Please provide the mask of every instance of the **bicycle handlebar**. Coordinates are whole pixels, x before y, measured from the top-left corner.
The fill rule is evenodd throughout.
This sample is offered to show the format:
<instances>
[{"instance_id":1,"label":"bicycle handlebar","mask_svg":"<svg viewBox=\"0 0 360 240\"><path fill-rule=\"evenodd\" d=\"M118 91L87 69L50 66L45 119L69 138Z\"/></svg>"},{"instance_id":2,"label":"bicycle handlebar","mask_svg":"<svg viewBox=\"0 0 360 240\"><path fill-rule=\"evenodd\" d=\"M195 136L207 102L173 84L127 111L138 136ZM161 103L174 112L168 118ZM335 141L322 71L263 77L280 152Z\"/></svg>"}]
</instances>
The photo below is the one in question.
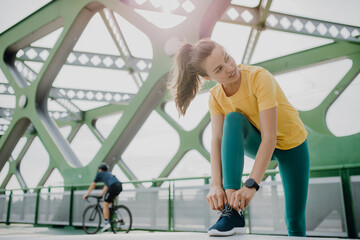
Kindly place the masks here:
<instances>
[{"instance_id":1,"label":"bicycle handlebar","mask_svg":"<svg viewBox=\"0 0 360 240\"><path fill-rule=\"evenodd\" d=\"M102 200L102 196L92 195L90 195L86 197L86 201L89 202L91 202L87 199L90 198L94 198L98 200L96 201L100 201L101 198Z\"/></svg>"}]
</instances>

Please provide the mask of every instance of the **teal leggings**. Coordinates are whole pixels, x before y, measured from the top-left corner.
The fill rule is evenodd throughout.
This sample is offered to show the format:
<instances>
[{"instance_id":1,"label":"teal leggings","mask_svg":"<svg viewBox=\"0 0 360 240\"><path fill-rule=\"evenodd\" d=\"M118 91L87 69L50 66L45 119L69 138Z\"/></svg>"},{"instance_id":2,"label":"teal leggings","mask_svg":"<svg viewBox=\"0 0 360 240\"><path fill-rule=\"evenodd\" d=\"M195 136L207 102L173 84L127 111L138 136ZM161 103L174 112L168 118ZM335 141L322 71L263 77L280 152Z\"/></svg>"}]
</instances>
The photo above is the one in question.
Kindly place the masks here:
<instances>
[{"instance_id":1,"label":"teal leggings","mask_svg":"<svg viewBox=\"0 0 360 240\"><path fill-rule=\"evenodd\" d=\"M289 236L306 236L306 231L305 212L308 189L310 162L306 139L301 145L289 150L285 150L275 149L272 159L278 161L279 168L283 186L285 198L285 218ZM258 150L261 140L261 134L248 120L245 116L238 112L232 112L226 115L223 128L223 137L221 149L222 163L222 173L224 185L224 189L240 189L241 185L241 181L244 163L244 154L254 159Z\"/></svg>"}]
</instances>

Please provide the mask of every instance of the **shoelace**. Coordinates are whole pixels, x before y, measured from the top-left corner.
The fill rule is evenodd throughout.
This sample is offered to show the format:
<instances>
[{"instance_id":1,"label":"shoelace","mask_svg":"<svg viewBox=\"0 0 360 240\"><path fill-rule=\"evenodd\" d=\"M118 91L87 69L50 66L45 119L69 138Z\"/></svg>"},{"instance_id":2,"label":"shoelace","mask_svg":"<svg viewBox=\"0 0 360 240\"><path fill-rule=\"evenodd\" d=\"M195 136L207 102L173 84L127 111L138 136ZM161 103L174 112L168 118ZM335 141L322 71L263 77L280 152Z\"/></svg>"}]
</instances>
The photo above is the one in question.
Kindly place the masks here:
<instances>
[{"instance_id":1,"label":"shoelace","mask_svg":"<svg viewBox=\"0 0 360 240\"><path fill-rule=\"evenodd\" d=\"M227 204L226 206L225 204L225 207L222 211L220 217L229 217L231 215L232 211L232 210L231 206Z\"/></svg>"},{"instance_id":2,"label":"shoelace","mask_svg":"<svg viewBox=\"0 0 360 240\"><path fill-rule=\"evenodd\" d=\"M222 217L229 217L232 213L232 208L231 206L227 204L226 206L225 204L225 208L221 211L220 219ZM242 210L240 210L239 214L242 215Z\"/></svg>"}]
</instances>

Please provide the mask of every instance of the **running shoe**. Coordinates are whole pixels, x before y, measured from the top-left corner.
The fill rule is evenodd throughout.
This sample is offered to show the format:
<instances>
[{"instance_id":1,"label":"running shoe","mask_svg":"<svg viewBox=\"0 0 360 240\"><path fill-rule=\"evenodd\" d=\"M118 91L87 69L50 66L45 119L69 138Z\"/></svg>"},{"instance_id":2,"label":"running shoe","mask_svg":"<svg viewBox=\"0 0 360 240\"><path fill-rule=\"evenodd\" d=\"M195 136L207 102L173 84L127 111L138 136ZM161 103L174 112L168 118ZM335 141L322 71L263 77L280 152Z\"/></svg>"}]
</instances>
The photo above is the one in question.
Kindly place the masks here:
<instances>
[{"instance_id":1,"label":"running shoe","mask_svg":"<svg viewBox=\"0 0 360 240\"><path fill-rule=\"evenodd\" d=\"M108 230L111 226L111 224L110 223L106 223L101 230L101 232L104 232Z\"/></svg>"},{"instance_id":2,"label":"running shoe","mask_svg":"<svg viewBox=\"0 0 360 240\"><path fill-rule=\"evenodd\" d=\"M211 236L229 236L233 235L237 233L245 233L245 223L244 216L231 207L228 203L227 205L224 206L224 210L222 210L219 220L209 229L208 234Z\"/></svg>"}]
</instances>

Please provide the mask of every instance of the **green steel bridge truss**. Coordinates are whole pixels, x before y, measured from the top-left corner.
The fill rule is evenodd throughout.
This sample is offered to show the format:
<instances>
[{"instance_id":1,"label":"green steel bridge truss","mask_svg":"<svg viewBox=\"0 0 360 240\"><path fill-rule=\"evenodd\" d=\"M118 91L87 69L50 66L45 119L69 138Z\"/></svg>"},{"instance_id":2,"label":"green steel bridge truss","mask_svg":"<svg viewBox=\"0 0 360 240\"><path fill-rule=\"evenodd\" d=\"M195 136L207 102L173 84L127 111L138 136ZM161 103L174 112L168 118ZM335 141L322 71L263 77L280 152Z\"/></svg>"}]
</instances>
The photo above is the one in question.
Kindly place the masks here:
<instances>
[{"instance_id":1,"label":"green steel bridge truss","mask_svg":"<svg viewBox=\"0 0 360 240\"><path fill-rule=\"evenodd\" d=\"M173 14L186 17L185 21L171 29L159 29L134 12L134 8L157 12L162 10L148 1L108 0L79 0L75 1L63 0L54 0L0 35L0 67L9 83L0 83L1 94L15 96L16 100L16 108L0 108L0 117L10 122L0 124L0 170L9 162L9 170L0 188L4 188L14 174L22 187L27 187L19 169L22 159L35 137L39 137L50 157L50 163L37 186L42 186L56 167L64 178L64 185L85 184L92 181L94 171L101 162L106 162L112 167L117 164L130 180L137 180L135 175L122 159L122 155L151 112L156 111L180 136L180 147L158 177L163 178L168 176L188 151L195 149L209 161L211 156L202 143L202 135L211 120L208 113L192 131L186 131L164 111L164 106L170 99L164 86L169 72L173 54L172 48L175 43L184 39L194 42L201 38L210 37L216 22L223 22L250 26L251 30L242 63L249 63L262 31L267 29L331 39L333 43L262 62L256 64L266 68L274 74L296 70L326 61L347 58L353 61L352 67L319 106L309 111L300 111L300 115L310 134L308 140L311 158L311 170L326 169L331 172L340 169L360 169L360 133L344 137L336 137L329 130L325 121L326 112L335 101L360 72L360 27L271 12L270 9L271 1L262 2L255 8L234 5L228 0L220 1L178 0L178 5ZM71 89L54 87L53 83L63 65L69 65L128 71L139 90L136 94L121 92L98 91L87 89ZM114 55L76 51L72 50L90 20L96 13L100 14L120 54ZM118 14L126 19L149 37L153 48L153 59L143 59L132 56L114 13ZM87 166L83 166L69 144L75 137L82 125L86 125L101 144L101 148ZM107 138L103 137L95 125L96 120L104 116L120 113L123 114ZM62 27L61 33L53 48L34 47L29 44ZM86 111L81 110L72 100L108 102L107 105ZM48 111L48 98L55 101L67 110L62 112ZM26 136L26 142L17 158L13 159L11 155L19 140ZM44 65L37 73L25 62L39 62ZM66 140L58 129L64 126L71 126L71 131ZM204 85L203 91L208 90L212 85ZM148 74L145 80L142 76L143 72ZM273 163L269 168L277 167Z\"/></svg>"}]
</instances>

